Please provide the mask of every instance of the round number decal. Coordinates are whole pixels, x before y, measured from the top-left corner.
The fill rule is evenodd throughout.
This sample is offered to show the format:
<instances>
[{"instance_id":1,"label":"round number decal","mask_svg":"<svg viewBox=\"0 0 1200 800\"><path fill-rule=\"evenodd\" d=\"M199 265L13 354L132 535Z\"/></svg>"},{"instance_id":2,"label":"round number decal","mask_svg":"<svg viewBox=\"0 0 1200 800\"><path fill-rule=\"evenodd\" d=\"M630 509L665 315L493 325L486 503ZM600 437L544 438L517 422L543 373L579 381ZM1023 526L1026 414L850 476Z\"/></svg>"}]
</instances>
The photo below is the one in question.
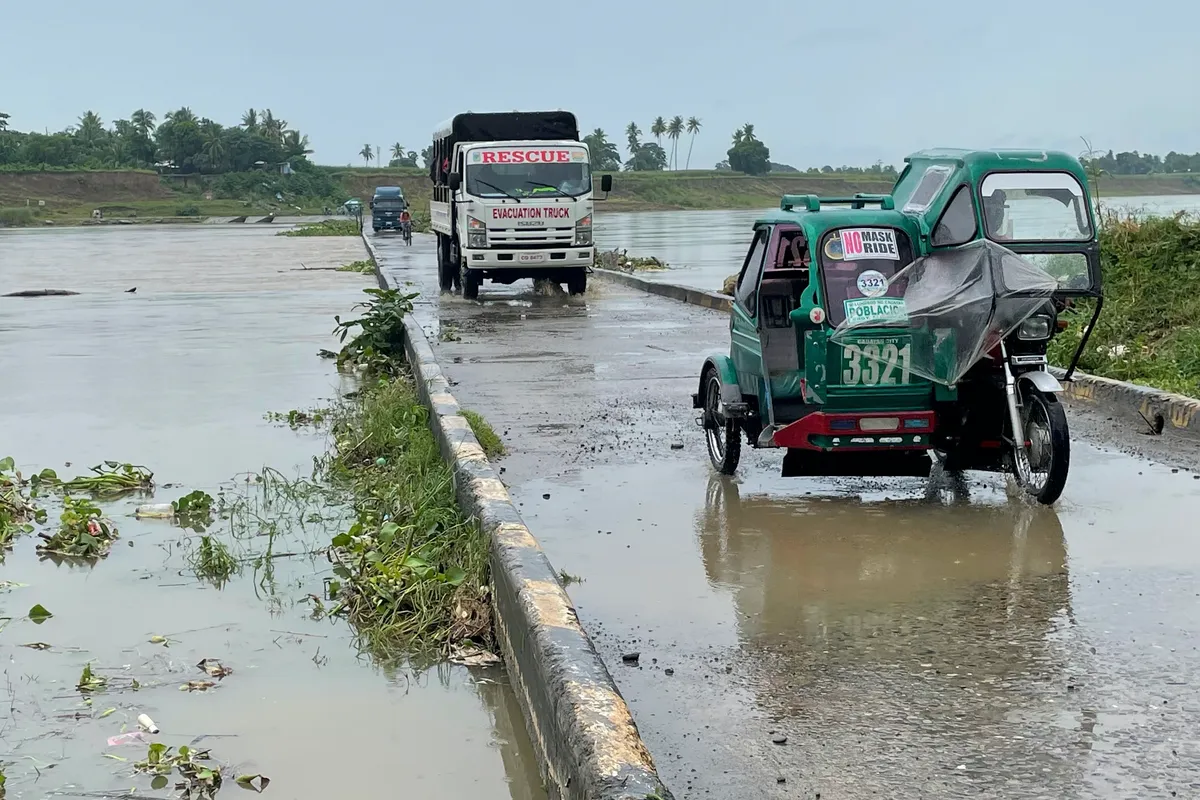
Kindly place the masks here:
<instances>
[{"instance_id":1,"label":"round number decal","mask_svg":"<svg viewBox=\"0 0 1200 800\"><path fill-rule=\"evenodd\" d=\"M857 279L857 288L862 295L869 298L878 297L886 294L887 288L887 279L883 274L875 270L866 270L859 275Z\"/></svg>"},{"instance_id":2,"label":"round number decal","mask_svg":"<svg viewBox=\"0 0 1200 800\"><path fill-rule=\"evenodd\" d=\"M811 322L815 324L822 324L825 318L825 311L820 307L815 307L810 310L809 317Z\"/></svg>"}]
</instances>

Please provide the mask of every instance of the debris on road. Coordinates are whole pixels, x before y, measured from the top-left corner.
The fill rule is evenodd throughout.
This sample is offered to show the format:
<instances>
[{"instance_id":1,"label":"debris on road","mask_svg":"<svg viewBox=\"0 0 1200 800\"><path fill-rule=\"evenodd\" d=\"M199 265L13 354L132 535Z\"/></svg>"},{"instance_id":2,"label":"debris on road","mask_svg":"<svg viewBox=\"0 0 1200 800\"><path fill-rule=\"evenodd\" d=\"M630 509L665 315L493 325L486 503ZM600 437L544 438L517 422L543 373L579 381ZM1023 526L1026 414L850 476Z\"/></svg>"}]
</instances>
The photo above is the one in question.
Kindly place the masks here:
<instances>
[{"instance_id":1,"label":"debris on road","mask_svg":"<svg viewBox=\"0 0 1200 800\"><path fill-rule=\"evenodd\" d=\"M623 653L621 657L623 663L629 665L637 665L640 660L640 652Z\"/></svg>"}]
</instances>

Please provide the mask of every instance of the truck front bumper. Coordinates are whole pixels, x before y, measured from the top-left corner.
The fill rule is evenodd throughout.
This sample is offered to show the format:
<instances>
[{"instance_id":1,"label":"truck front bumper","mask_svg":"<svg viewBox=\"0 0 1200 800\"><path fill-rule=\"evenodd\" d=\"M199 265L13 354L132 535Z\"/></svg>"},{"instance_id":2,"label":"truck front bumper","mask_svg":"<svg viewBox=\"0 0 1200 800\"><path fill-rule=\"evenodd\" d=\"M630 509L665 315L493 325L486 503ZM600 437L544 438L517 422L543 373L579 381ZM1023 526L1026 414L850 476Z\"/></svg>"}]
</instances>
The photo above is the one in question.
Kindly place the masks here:
<instances>
[{"instance_id":1,"label":"truck front bumper","mask_svg":"<svg viewBox=\"0 0 1200 800\"><path fill-rule=\"evenodd\" d=\"M511 270L530 272L594 266L595 249L592 245L585 247L549 247L545 249L507 249L499 248L477 249L463 249L463 258L468 268L488 271Z\"/></svg>"}]
</instances>

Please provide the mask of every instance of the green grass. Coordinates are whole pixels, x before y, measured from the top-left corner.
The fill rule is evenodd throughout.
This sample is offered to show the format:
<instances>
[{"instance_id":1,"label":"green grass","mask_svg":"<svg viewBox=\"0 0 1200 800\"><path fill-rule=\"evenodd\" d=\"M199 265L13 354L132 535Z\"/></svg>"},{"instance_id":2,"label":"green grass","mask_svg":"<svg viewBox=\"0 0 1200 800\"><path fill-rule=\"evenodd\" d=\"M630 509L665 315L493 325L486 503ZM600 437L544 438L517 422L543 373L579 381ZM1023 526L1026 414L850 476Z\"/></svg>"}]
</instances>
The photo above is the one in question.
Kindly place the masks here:
<instances>
[{"instance_id":1,"label":"green grass","mask_svg":"<svg viewBox=\"0 0 1200 800\"><path fill-rule=\"evenodd\" d=\"M327 470L332 481L348 489L358 516L352 527L331 541L336 577L329 594L340 601L337 612L347 614L369 652L384 659L445 652L448 646L466 640L488 645L492 634L488 600L488 540L473 521L464 516L456 504L453 476L429 427L429 411L421 404L399 346L403 321L412 308L410 294L372 289L364 312L357 320L338 321L339 332L358 331L339 354L339 363L366 367L364 388L331 412L335 448ZM492 429L475 415L485 435L490 433L493 447L502 446Z\"/></svg>"},{"instance_id":2,"label":"green grass","mask_svg":"<svg viewBox=\"0 0 1200 800\"><path fill-rule=\"evenodd\" d=\"M1079 364L1080 370L1200 398L1200 279L1200 219L1182 214L1170 217L1106 216L1100 234L1105 303L1102 313ZM1093 307L1088 302L1067 314L1071 326L1052 342L1050 357L1054 363L1067 364L1074 352Z\"/></svg>"},{"instance_id":3,"label":"green grass","mask_svg":"<svg viewBox=\"0 0 1200 800\"><path fill-rule=\"evenodd\" d=\"M356 236L360 235L359 223L353 219L329 219L318 222L304 224L288 230L281 231L276 235L295 237L322 236Z\"/></svg>"},{"instance_id":4,"label":"green grass","mask_svg":"<svg viewBox=\"0 0 1200 800\"><path fill-rule=\"evenodd\" d=\"M499 436L485 419L481 415L474 411L462 408L461 413L467 420L475 436L489 459L497 458L506 454L506 449Z\"/></svg>"}]
</instances>

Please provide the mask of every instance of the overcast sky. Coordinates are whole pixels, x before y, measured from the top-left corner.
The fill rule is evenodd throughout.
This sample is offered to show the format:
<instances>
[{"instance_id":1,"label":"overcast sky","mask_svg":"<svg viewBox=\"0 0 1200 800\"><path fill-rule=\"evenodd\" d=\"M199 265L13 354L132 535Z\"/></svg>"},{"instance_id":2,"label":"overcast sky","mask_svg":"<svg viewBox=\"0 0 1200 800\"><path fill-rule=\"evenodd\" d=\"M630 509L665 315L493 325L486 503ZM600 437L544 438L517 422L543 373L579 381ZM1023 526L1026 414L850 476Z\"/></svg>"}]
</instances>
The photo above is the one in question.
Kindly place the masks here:
<instances>
[{"instance_id":1,"label":"overcast sky","mask_svg":"<svg viewBox=\"0 0 1200 800\"><path fill-rule=\"evenodd\" d=\"M899 162L908 151L931 146L1032 146L1081 151L1081 134L1099 148L1200 152L1200 105L1196 101L1200 4L1191 0L992 0L861 0L857 2L621 0L594 3L485 1L353 3L210 0L197 4L139 0L40 2L0 0L0 107L16 130L61 130L89 108L108 122L143 106L159 115L183 105L227 125L237 122L245 108L269 108L310 137L319 164L355 163L362 144L423 148L437 123L461 111L563 108L574 111L586 132L598 126L623 145L623 128L634 120L646 131L655 115L699 116L703 123L691 164L708 168L724 156L734 127L752 121L775 161L807 166Z\"/></svg>"}]
</instances>

